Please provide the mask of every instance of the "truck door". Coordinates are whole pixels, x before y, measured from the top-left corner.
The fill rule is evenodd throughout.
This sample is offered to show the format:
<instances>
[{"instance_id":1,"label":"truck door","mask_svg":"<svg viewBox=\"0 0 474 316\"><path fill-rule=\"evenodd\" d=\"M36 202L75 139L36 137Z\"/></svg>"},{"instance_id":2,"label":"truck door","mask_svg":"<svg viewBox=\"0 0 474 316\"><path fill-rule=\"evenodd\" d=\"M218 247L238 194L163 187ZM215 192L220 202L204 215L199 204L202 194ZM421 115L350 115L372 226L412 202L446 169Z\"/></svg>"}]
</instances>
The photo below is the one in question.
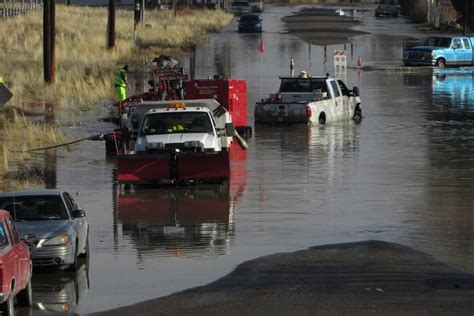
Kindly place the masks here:
<instances>
[{"instance_id":1,"label":"truck door","mask_svg":"<svg viewBox=\"0 0 474 316\"><path fill-rule=\"evenodd\" d=\"M21 242L17 231L15 226L10 218L7 218L5 222L8 230L11 237L12 250L15 254L15 257L18 258L15 269L16 273L15 274L17 278L15 287L21 288L25 286L29 273L29 260L28 249L26 245Z\"/></svg>"},{"instance_id":2,"label":"truck door","mask_svg":"<svg viewBox=\"0 0 474 316\"><path fill-rule=\"evenodd\" d=\"M465 62L465 50L461 38L453 38L452 40L451 47L453 55L453 64L456 65L463 65Z\"/></svg>"},{"instance_id":3,"label":"truck door","mask_svg":"<svg viewBox=\"0 0 474 316\"><path fill-rule=\"evenodd\" d=\"M468 38L463 38L463 42L465 51L464 56L464 63L465 65L469 65L474 64L474 48L472 47L470 42Z\"/></svg>"},{"instance_id":4,"label":"truck door","mask_svg":"<svg viewBox=\"0 0 474 316\"><path fill-rule=\"evenodd\" d=\"M339 88L339 86L335 80L331 80L330 82L334 95L333 93L335 105L336 108L334 109L338 112L342 111L343 107L343 99L342 94Z\"/></svg>"}]
</instances>

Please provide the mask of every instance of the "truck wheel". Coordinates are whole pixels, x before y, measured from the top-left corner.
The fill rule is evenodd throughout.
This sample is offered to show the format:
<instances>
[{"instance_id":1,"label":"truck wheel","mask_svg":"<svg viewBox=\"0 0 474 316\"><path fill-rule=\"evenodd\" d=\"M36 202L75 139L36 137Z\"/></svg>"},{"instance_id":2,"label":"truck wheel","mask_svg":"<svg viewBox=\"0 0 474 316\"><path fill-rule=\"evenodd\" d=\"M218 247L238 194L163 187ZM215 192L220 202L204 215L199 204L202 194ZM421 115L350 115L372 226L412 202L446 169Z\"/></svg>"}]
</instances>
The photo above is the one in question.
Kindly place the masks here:
<instances>
[{"instance_id":1,"label":"truck wheel","mask_svg":"<svg viewBox=\"0 0 474 316\"><path fill-rule=\"evenodd\" d=\"M319 117L318 121L320 125L324 125L326 122L326 116L324 112L322 112Z\"/></svg>"},{"instance_id":2,"label":"truck wheel","mask_svg":"<svg viewBox=\"0 0 474 316\"><path fill-rule=\"evenodd\" d=\"M436 65L436 66L440 68L444 68L446 67L446 63L445 59L441 58L439 58L438 60L437 58Z\"/></svg>"},{"instance_id":3,"label":"truck wheel","mask_svg":"<svg viewBox=\"0 0 474 316\"><path fill-rule=\"evenodd\" d=\"M354 114L353 119L356 124L359 124L360 123L362 119L362 115L361 110L359 106L357 106L355 111Z\"/></svg>"},{"instance_id":4,"label":"truck wheel","mask_svg":"<svg viewBox=\"0 0 474 316\"><path fill-rule=\"evenodd\" d=\"M31 276L25 288L26 289L21 290L17 295L17 301L19 306L22 307L28 307L32 305L33 301L32 295Z\"/></svg>"},{"instance_id":5,"label":"truck wheel","mask_svg":"<svg viewBox=\"0 0 474 316\"><path fill-rule=\"evenodd\" d=\"M4 303L0 304L0 310L2 313L2 315L13 316L14 316L14 296L12 291L11 291L7 299Z\"/></svg>"}]
</instances>

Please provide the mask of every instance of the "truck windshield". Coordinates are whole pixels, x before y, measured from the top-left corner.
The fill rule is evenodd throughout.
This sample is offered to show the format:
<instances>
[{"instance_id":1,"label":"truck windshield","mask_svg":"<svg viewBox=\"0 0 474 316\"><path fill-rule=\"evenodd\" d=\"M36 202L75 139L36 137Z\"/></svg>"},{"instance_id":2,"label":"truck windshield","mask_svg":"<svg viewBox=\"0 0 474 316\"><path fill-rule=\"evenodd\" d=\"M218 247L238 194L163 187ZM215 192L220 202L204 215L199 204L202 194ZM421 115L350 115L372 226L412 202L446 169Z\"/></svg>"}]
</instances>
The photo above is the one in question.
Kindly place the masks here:
<instances>
[{"instance_id":1,"label":"truck windshield","mask_svg":"<svg viewBox=\"0 0 474 316\"><path fill-rule=\"evenodd\" d=\"M428 46L437 47L447 48L450 46L451 40L452 39L440 37L430 37L425 41L424 46Z\"/></svg>"},{"instance_id":2,"label":"truck windshield","mask_svg":"<svg viewBox=\"0 0 474 316\"><path fill-rule=\"evenodd\" d=\"M208 112L166 112L162 113L149 114L145 116L140 133L142 135L153 135L179 133L212 133L213 131L212 124Z\"/></svg>"}]
</instances>

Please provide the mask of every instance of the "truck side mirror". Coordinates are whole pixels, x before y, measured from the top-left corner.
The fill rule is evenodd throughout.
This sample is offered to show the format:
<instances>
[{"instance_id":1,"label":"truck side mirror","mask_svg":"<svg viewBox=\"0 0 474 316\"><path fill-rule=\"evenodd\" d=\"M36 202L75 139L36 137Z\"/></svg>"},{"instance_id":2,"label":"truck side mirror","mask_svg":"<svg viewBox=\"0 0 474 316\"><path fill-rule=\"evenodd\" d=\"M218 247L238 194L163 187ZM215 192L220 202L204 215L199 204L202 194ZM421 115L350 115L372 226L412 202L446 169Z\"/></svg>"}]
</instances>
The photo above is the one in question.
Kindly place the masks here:
<instances>
[{"instance_id":1,"label":"truck side mirror","mask_svg":"<svg viewBox=\"0 0 474 316\"><path fill-rule=\"evenodd\" d=\"M225 126L226 135L229 137L231 137L235 136L236 132L234 125L231 123L226 123Z\"/></svg>"},{"instance_id":2,"label":"truck side mirror","mask_svg":"<svg viewBox=\"0 0 474 316\"><path fill-rule=\"evenodd\" d=\"M358 96L360 95L359 90L359 88L357 87L353 87L352 94L354 96Z\"/></svg>"}]
</instances>

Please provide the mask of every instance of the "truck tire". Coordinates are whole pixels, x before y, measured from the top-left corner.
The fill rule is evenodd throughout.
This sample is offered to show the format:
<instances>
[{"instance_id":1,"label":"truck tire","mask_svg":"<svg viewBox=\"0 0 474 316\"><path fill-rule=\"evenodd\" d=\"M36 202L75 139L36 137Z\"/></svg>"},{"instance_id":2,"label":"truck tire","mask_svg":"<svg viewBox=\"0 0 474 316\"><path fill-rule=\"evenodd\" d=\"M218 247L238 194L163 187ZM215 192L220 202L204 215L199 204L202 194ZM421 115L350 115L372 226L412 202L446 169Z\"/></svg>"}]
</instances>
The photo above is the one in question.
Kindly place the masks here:
<instances>
[{"instance_id":1,"label":"truck tire","mask_svg":"<svg viewBox=\"0 0 474 316\"><path fill-rule=\"evenodd\" d=\"M440 58L436 60L436 66L440 68L445 68L446 66L446 60L444 58Z\"/></svg>"},{"instance_id":2,"label":"truck tire","mask_svg":"<svg viewBox=\"0 0 474 316\"><path fill-rule=\"evenodd\" d=\"M324 112L321 112L319 116L318 121L320 125L324 125L326 122L326 116Z\"/></svg>"},{"instance_id":3,"label":"truck tire","mask_svg":"<svg viewBox=\"0 0 474 316\"><path fill-rule=\"evenodd\" d=\"M357 105L355 110L354 112L353 119L356 124L360 124L360 123L362 119L362 113L361 109L359 105Z\"/></svg>"},{"instance_id":4,"label":"truck tire","mask_svg":"<svg viewBox=\"0 0 474 316\"><path fill-rule=\"evenodd\" d=\"M10 316L14 316L14 298L13 291L10 291L10 292L7 299L4 303L0 304L0 310L2 313L2 315Z\"/></svg>"},{"instance_id":5,"label":"truck tire","mask_svg":"<svg viewBox=\"0 0 474 316\"><path fill-rule=\"evenodd\" d=\"M17 294L17 301L19 306L22 307L28 307L32 305L33 301L32 295L31 276L26 286L26 287Z\"/></svg>"}]
</instances>

